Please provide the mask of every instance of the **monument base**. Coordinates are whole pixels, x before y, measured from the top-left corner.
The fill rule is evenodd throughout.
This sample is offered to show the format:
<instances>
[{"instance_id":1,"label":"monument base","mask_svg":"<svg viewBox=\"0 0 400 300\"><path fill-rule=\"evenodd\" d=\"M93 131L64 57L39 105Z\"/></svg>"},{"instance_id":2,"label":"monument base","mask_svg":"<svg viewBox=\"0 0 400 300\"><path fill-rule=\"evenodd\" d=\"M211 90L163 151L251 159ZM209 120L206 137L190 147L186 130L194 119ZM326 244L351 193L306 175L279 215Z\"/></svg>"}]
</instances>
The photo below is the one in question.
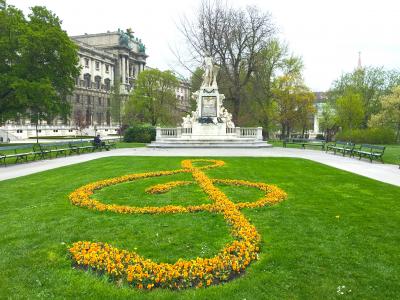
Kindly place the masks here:
<instances>
[{"instance_id":1,"label":"monument base","mask_svg":"<svg viewBox=\"0 0 400 300\"><path fill-rule=\"evenodd\" d=\"M262 128L243 128L239 127L229 128L224 124L197 124L191 128L184 128L180 127L174 128L161 128L159 126L156 130L156 140L146 146L148 147L153 148L265 148L273 146L262 140Z\"/></svg>"}]
</instances>

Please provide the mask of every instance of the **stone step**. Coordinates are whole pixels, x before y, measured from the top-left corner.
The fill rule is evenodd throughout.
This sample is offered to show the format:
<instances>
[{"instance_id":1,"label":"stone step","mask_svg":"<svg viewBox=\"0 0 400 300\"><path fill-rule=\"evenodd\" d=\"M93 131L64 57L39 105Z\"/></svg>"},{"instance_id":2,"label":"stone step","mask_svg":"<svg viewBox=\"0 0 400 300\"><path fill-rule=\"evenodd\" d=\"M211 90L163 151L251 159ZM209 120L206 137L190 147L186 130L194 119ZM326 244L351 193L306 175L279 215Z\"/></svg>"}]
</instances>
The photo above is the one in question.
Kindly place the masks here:
<instances>
[{"instance_id":1,"label":"stone step","mask_svg":"<svg viewBox=\"0 0 400 300\"><path fill-rule=\"evenodd\" d=\"M148 148L268 148L273 146L264 141L256 141L252 142L248 141L234 141L236 142L228 141L204 141L198 142L200 141L184 142L180 141L170 142L171 141L165 142L153 142L147 145Z\"/></svg>"}]
</instances>

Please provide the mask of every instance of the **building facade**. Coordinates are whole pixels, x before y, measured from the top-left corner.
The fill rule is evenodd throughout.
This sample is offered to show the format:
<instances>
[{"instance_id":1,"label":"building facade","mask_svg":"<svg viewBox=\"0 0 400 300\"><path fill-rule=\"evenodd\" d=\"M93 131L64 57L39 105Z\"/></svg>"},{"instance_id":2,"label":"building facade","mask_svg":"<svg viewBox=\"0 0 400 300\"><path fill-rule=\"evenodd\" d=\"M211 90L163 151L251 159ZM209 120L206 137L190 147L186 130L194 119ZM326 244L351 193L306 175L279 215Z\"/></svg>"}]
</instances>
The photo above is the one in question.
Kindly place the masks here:
<instances>
[{"instance_id":1,"label":"building facade","mask_svg":"<svg viewBox=\"0 0 400 300\"><path fill-rule=\"evenodd\" d=\"M145 47L141 40L135 37L129 28L126 32L121 30L115 32L111 32L95 34L87 34L71 37L79 47L78 51L81 68L81 73L79 77L76 81L76 88L69 100L71 104L72 110L71 116L69 121L72 126L88 127L89 126L108 126L115 125L119 120L113 120L111 112L111 93L115 85L119 87L119 92L121 96L122 104L128 99L128 95L134 87L135 81L140 72L144 70L147 56L145 52Z\"/></svg>"}]
</instances>

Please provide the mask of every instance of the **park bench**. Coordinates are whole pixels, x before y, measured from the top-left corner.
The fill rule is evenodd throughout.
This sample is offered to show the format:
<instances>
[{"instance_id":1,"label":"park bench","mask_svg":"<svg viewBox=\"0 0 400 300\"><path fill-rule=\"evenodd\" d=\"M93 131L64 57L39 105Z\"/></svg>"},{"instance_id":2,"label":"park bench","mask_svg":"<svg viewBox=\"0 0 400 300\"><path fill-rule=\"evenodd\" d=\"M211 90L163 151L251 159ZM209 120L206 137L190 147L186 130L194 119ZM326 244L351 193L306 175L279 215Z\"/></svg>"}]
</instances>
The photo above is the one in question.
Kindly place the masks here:
<instances>
[{"instance_id":1,"label":"park bench","mask_svg":"<svg viewBox=\"0 0 400 300\"><path fill-rule=\"evenodd\" d=\"M354 156L358 156L360 160L362 157L369 158L371 163L373 159L377 160L380 160L383 164L383 155L385 150L385 146L374 145L366 144L361 144L358 148L353 150L352 154L353 158Z\"/></svg>"},{"instance_id":2,"label":"park bench","mask_svg":"<svg viewBox=\"0 0 400 300\"><path fill-rule=\"evenodd\" d=\"M39 146L43 154L42 158L45 158L46 155L51 158L53 153L55 153L55 157L59 157L57 156L62 155L66 156L69 149L65 144L49 144L43 145L45 144L39 144Z\"/></svg>"},{"instance_id":3,"label":"park bench","mask_svg":"<svg viewBox=\"0 0 400 300\"><path fill-rule=\"evenodd\" d=\"M28 156L32 153L31 152L23 153L18 153L16 149L15 149L13 154L0 154L2 157L4 166L6 166L6 164L5 160L8 158L15 158L15 163L19 163L17 162L22 161L24 160L26 161L28 160Z\"/></svg>"},{"instance_id":4,"label":"park bench","mask_svg":"<svg viewBox=\"0 0 400 300\"><path fill-rule=\"evenodd\" d=\"M353 149L354 151L355 144L350 142L339 141L335 141L334 144L327 145L326 150L326 152L331 151L333 151L335 155L336 153L337 152L342 153L343 156L345 156L347 152L350 155L352 155Z\"/></svg>"},{"instance_id":5,"label":"park bench","mask_svg":"<svg viewBox=\"0 0 400 300\"><path fill-rule=\"evenodd\" d=\"M74 153L79 154L83 153L85 151L87 152L92 151L92 153L95 149L97 147L92 144L90 145L85 145L85 143L81 142L69 142L69 148L70 154Z\"/></svg>"},{"instance_id":6,"label":"park bench","mask_svg":"<svg viewBox=\"0 0 400 300\"><path fill-rule=\"evenodd\" d=\"M109 149L116 149L117 147L117 146L116 142L108 140L107 141L106 139L105 144L108 148Z\"/></svg>"},{"instance_id":7,"label":"park bench","mask_svg":"<svg viewBox=\"0 0 400 300\"><path fill-rule=\"evenodd\" d=\"M316 140L302 139L298 139L292 138L294 139L285 139L283 142L283 147L285 147L286 148L288 144L294 144L301 145L304 150L307 147L305 146L321 147L321 151L325 149L326 142L323 140Z\"/></svg>"}]
</instances>

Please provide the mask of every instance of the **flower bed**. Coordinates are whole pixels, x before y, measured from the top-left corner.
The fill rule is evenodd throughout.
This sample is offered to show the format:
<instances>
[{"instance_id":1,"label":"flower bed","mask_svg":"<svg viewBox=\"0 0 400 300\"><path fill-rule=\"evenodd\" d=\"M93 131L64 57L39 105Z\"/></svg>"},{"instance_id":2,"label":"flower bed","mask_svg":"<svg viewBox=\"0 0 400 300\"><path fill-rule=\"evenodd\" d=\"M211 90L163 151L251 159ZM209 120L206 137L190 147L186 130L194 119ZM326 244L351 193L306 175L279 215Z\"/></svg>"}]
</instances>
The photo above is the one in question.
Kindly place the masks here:
<instances>
[{"instance_id":1,"label":"flower bed","mask_svg":"<svg viewBox=\"0 0 400 300\"><path fill-rule=\"evenodd\" d=\"M247 266L258 257L260 237L256 229L244 216L240 211L241 208L250 208L276 204L286 198L286 193L276 186L240 180L212 179L205 174L204 170L223 166L225 162L218 160L199 160L182 160L182 169L128 175L100 181L83 186L70 194L70 201L75 205L101 211L109 211L119 213L187 213L199 211L206 211L222 214L227 223L231 226L231 231L234 241L226 245L216 256L209 258L198 258L190 260L178 260L175 264L163 263L157 263L143 257L134 252L118 249L106 243L82 241L74 243L69 249L74 264L79 267L92 269L102 273L107 273L116 280L123 279L131 285L140 289L151 289L155 287L178 289L207 286L230 280L244 271ZM153 177L172 175L178 173L191 173L195 181L175 181L150 187L145 192L157 194L166 192L173 188L178 186L197 183L213 203L187 207L170 205L162 207L138 207L108 204L104 204L91 197L95 191L108 186L124 182ZM219 189L214 184L245 186L257 188L265 192L265 196L254 202L246 202L235 204ZM193 163L209 161L210 165L196 167Z\"/></svg>"}]
</instances>

